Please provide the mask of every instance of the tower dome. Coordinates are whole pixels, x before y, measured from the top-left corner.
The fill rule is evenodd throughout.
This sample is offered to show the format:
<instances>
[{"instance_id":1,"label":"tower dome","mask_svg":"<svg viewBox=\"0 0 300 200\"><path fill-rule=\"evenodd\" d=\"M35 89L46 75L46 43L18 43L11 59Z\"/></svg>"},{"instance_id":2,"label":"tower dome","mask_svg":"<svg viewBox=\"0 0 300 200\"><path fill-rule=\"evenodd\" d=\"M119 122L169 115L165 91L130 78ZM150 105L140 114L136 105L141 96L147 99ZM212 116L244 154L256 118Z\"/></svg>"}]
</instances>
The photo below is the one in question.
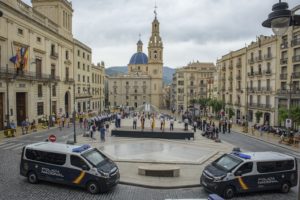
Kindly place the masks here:
<instances>
[{"instance_id":1,"label":"tower dome","mask_svg":"<svg viewBox=\"0 0 300 200\"><path fill-rule=\"evenodd\" d=\"M130 60L129 64L135 65L136 64L148 64L148 58L146 54L142 52L138 52L134 54L133 54Z\"/></svg>"}]
</instances>

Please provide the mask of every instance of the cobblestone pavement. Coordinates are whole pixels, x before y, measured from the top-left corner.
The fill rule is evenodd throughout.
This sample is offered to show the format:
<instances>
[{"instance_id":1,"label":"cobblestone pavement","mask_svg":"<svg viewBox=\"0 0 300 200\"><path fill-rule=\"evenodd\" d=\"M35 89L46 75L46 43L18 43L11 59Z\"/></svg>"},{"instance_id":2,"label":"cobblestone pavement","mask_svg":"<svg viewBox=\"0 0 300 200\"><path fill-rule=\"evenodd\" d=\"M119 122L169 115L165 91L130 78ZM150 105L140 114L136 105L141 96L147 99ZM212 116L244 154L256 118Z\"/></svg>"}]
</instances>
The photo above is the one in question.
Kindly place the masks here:
<instances>
[{"instance_id":1,"label":"cobblestone pavement","mask_svg":"<svg viewBox=\"0 0 300 200\"><path fill-rule=\"evenodd\" d=\"M38 184L34 185L28 183L25 177L19 176L19 165L22 146L34 142L43 141L52 133L56 133L59 142L65 142L65 141L73 138L72 128L67 129L65 128L61 133L58 129L47 130L41 133L35 133L30 135L3 141L0 142L0 200L19 200L34 200L47 199L52 200L69 199L73 200L92 199L119 200L160 200L172 198L173 199L202 198L206 199L208 195L202 187L174 189L153 189L119 184L114 189L109 192L104 194L94 195L89 194L85 190L51 183L42 182ZM295 200L297 192L294 187L289 194L284 194L273 192L255 194L251 194L239 196L234 199L251 200ZM239 143L230 137L226 141L240 144L240 148L249 149L250 148L250 144ZM246 139L249 143L259 145L259 143L251 142L250 139Z\"/></svg>"}]
</instances>

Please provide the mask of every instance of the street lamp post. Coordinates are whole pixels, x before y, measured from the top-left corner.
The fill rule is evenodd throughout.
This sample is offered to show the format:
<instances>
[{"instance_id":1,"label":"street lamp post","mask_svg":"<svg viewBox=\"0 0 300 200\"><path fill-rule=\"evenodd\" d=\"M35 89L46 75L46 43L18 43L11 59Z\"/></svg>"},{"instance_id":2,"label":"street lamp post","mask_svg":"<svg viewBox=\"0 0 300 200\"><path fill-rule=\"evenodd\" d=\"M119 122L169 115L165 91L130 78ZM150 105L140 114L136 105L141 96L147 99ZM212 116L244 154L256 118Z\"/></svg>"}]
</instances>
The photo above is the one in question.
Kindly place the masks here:
<instances>
[{"instance_id":1,"label":"street lamp post","mask_svg":"<svg viewBox=\"0 0 300 200\"><path fill-rule=\"evenodd\" d=\"M287 31L289 26L300 26L300 15L294 14L297 12L296 11L300 10L300 5L295 6L293 9L289 10L288 7L288 3L284 2L281 2L281 0L279 0L279 3L274 4L272 8L272 12L268 15L268 19L263 22L262 25L263 27L272 28L273 32L277 35L281 36L282 35ZM300 200L300 174L298 171L298 200ZM290 90L288 104L288 110L290 110L291 92L291 84L290 86ZM290 116L290 112L288 112L288 116ZM290 82L292 80L292 76L291 75L291 79Z\"/></svg>"},{"instance_id":2,"label":"street lamp post","mask_svg":"<svg viewBox=\"0 0 300 200\"><path fill-rule=\"evenodd\" d=\"M74 80L73 89L73 96L74 100L73 104L74 102L73 115L73 125L74 131L73 136L74 144L77 143L76 132L76 111L75 107L76 108L75 93L75 82Z\"/></svg>"}]
</instances>

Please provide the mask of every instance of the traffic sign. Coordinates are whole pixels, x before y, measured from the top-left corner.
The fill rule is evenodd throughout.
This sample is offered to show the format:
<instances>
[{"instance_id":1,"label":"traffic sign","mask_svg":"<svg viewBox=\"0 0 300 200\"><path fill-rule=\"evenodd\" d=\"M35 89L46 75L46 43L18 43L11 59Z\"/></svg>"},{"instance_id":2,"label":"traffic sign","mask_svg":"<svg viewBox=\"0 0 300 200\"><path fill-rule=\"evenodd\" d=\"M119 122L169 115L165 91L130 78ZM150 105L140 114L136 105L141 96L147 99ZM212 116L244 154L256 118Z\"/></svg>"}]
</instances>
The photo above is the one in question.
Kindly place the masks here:
<instances>
[{"instance_id":1,"label":"traffic sign","mask_svg":"<svg viewBox=\"0 0 300 200\"><path fill-rule=\"evenodd\" d=\"M54 142L56 141L56 136L54 135L50 135L49 137L49 141Z\"/></svg>"},{"instance_id":2,"label":"traffic sign","mask_svg":"<svg viewBox=\"0 0 300 200\"><path fill-rule=\"evenodd\" d=\"M292 120L290 119L286 119L285 123L286 127L287 128L291 128L292 126Z\"/></svg>"}]
</instances>

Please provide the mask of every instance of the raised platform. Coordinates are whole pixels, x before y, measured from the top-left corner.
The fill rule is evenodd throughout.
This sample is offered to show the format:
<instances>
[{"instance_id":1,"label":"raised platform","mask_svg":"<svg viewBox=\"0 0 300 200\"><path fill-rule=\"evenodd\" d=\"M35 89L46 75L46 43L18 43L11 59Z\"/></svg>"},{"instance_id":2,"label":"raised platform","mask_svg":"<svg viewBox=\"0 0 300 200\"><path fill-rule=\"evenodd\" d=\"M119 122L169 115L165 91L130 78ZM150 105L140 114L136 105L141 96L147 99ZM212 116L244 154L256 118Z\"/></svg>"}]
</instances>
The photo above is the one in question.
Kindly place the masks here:
<instances>
[{"instance_id":1,"label":"raised platform","mask_svg":"<svg viewBox=\"0 0 300 200\"><path fill-rule=\"evenodd\" d=\"M194 132L190 131L186 131L179 129L175 129L172 131L167 130L163 131L157 128L152 131L151 129L147 128L143 130L139 129L132 129L132 127L125 127L121 128L113 129L111 132L112 136L123 137L143 138L152 138L171 139L189 139L189 141L192 137L194 140Z\"/></svg>"}]
</instances>

